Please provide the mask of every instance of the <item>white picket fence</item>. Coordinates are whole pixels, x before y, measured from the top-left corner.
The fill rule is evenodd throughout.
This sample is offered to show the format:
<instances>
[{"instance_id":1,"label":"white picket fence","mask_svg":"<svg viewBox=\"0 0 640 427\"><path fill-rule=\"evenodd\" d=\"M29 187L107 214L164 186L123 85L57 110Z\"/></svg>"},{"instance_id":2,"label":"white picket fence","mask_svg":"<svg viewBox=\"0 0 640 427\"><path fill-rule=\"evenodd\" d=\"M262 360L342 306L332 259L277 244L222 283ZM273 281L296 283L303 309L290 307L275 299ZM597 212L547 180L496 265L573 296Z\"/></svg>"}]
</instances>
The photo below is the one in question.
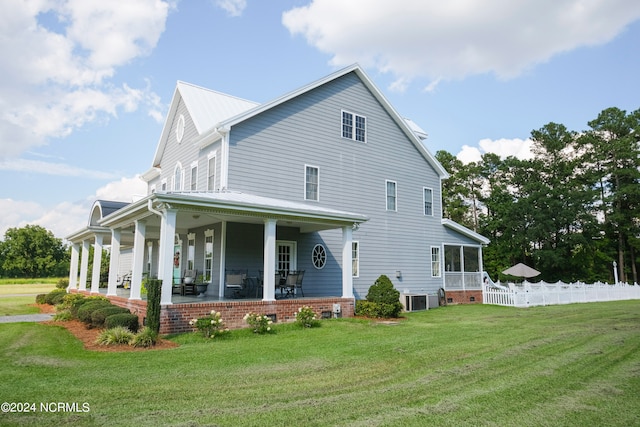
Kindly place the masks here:
<instances>
[{"instance_id":1,"label":"white picket fence","mask_svg":"<svg viewBox=\"0 0 640 427\"><path fill-rule=\"evenodd\" d=\"M612 285L605 283L586 284L582 283L566 283L560 282L553 284L544 282L532 283L526 281L521 284L508 283L506 287L498 284L498 288L487 285L483 286L483 303L488 304L518 307L526 307L591 302L612 301L619 300L640 299L640 288L638 284L632 285L621 283Z\"/></svg>"}]
</instances>

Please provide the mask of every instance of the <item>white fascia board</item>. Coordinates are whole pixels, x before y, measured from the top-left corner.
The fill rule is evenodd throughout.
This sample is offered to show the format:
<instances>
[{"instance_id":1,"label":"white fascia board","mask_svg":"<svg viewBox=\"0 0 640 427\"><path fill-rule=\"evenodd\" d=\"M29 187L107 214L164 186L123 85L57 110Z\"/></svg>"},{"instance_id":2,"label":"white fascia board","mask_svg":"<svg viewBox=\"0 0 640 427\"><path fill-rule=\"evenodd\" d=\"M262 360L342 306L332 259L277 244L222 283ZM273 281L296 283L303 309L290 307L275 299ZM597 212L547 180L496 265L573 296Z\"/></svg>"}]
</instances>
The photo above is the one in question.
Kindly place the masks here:
<instances>
[{"instance_id":1,"label":"white fascia board","mask_svg":"<svg viewBox=\"0 0 640 427\"><path fill-rule=\"evenodd\" d=\"M178 85L176 85L170 106L170 108L166 116L161 135L159 139L154 157L152 164L152 167L158 166L160 162L170 131L170 125L169 120L173 118L177 110L179 102L178 103L179 94Z\"/></svg>"},{"instance_id":2,"label":"white fascia board","mask_svg":"<svg viewBox=\"0 0 640 427\"><path fill-rule=\"evenodd\" d=\"M140 175L140 178L147 183L155 178L159 177L161 174L161 168L157 167L152 167L147 171Z\"/></svg>"}]
</instances>

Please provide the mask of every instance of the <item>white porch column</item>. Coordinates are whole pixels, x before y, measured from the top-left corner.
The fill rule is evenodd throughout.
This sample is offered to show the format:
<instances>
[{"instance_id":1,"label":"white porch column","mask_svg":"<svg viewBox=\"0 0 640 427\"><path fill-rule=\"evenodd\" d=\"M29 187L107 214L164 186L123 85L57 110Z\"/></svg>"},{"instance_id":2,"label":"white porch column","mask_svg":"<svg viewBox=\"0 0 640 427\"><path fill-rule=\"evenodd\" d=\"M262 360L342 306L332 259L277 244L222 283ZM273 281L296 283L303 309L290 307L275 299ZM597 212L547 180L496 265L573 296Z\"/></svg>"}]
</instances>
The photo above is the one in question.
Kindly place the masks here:
<instances>
[{"instance_id":1,"label":"white porch column","mask_svg":"<svg viewBox=\"0 0 640 427\"><path fill-rule=\"evenodd\" d=\"M344 226L342 229L342 298L353 298L353 281L352 258L352 227L348 226Z\"/></svg>"},{"instance_id":2,"label":"white porch column","mask_svg":"<svg viewBox=\"0 0 640 427\"><path fill-rule=\"evenodd\" d=\"M67 290L76 289L78 284L78 278L79 256L79 251L80 245L77 243L73 243L71 247L70 274L69 272L69 284Z\"/></svg>"},{"instance_id":3,"label":"white porch column","mask_svg":"<svg viewBox=\"0 0 640 427\"><path fill-rule=\"evenodd\" d=\"M159 262L160 268L158 272L158 279L162 280L161 297L161 305L168 305L172 304L173 268L172 260L173 258L173 245L176 228L176 224L177 210L166 209L161 219L161 238L159 250Z\"/></svg>"},{"instance_id":4,"label":"white porch column","mask_svg":"<svg viewBox=\"0 0 640 427\"><path fill-rule=\"evenodd\" d=\"M111 249L109 271L108 287L107 291L107 295L111 296L112 294L114 297L117 293L117 282L119 270L120 257L121 229L111 229Z\"/></svg>"},{"instance_id":5,"label":"white porch column","mask_svg":"<svg viewBox=\"0 0 640 427\"><path fill-rule=\"evenodd\" d=\"M220 299L224 299L226 287L226 247L227 225L227 221L221 221L220 246L220 257L219 280L219 286L218 295Z\"/></svg>"},{"instance_id":6,"label":"white porch column","mask_svg":"<svg viewBox=\"0 0 640 427\"><path fill-rule=\"evenodd\" d=\"M79 290L86 290L87 280L89 253L90 242L87 240L83 240L82 245L81 263L80 270L80 277Z\"/></svg>"},{"instance_id":7,"label":"white porch column","mask_svg":"<svg viewBox=\"0 0 640 427\"><path fill-rule=\"evenodd\" d=\"M145 241L146 229L146 221L142 220L136 220L135 223L132 272L130 296L129 299L134 300L141 300L141 290L142 274L144 266Z\"/></svg>"},{"instance_id":8,"label":"white porch column","mask_svg":"<svg viewBox=\"0 0 640 427\"><path fill-rule=\"evenodd\" d=\"M101 262L103 246L103 236L99 234L95 234L94 253L94 257L93 261L92 272L91 293L99 293L100 278Z\"/></svg>"},{"instance_id":9,"label":"white porch column","mask_svg":"<svg viewBox=\"0 0 640 427\"><path fill-rule=\"evenodd\" d=\"M263 301L275 301L275 278L276 256L276 220L272 219L266 219L264 227L264 244L263 269L264 273L263 280Z\"/></svg>"}]
</instances>

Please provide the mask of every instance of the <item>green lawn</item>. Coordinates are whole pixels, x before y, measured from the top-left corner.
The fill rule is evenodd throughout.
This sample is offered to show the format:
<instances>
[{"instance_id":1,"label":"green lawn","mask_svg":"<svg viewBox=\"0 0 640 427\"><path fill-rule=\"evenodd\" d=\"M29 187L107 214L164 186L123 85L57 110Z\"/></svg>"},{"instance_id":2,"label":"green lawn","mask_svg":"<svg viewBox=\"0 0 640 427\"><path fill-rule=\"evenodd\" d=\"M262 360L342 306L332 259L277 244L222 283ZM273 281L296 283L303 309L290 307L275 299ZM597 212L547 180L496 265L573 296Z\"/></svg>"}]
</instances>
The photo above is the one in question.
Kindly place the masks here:
<instances>
[{"instance_id":1,"label":"green lawn","mask_svg":"<svg viewBox=\"0 0 640 427\"><path fill-rule=\"evenodd\" d=\"M0 316L13 315L18 315L39 313L38 307L34 306L35 300L35 296L39 294L45 294L55 289L55 283L36 283L10 284L0 284Z\"/></svg>"},{"instance_id":2,"label":"green lawn","mask_svg":"<svg viewBox=\"0 0 640 427\"><path fill-rule=\"evenodd\" d=\"M321 328L302 330L290 325L276 325L276 334L262 336L235 330L227 337L206 342L191 333L172 337L182 345L172 350L118 353L87 352L65 329L41 324L0 324L0 402L36 402L35 413L0 413L0 426L82 425L87 426L369 426L640 426L640 300L520 309L479 305L446 307L407 315L407 319L395 325L350 319L323 321ZM63 402L89 412L41 412L40 403Z\"/></svg>"}]
</instances>

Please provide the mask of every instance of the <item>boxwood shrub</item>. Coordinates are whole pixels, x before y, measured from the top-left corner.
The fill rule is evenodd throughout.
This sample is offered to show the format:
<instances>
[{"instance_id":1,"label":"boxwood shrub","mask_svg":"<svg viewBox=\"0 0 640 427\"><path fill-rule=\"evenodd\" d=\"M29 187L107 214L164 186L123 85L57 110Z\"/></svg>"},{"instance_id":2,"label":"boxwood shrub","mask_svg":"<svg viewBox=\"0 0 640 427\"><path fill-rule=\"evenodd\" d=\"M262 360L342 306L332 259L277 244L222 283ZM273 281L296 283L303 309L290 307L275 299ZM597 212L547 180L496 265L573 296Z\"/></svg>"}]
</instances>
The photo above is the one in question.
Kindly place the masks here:
<instances>
[{"instance_id":1,"label":"boxwood shrub","mask_svg":"<svg viewBox=\"0 0 640 427\"><path fill-rule=\"evenodd\" d=\"M47 294L38 294L36 297L36 304L46 304L46 298Z\"/></svg>"},{"instance_id":2,"label":"boxwood shrub","mask_svg":"<svg viewBox=\"0 0 640 427\"><path fill-rule=\"evenodd\" d=\"M67 293L66 290L62 289L55 289L50 292L46 294L44 300L46 304L53 305L57 305L61 303L62 303L64 296L68 294Z\"/></svg>"},{"instance_id":3,"label":"boxwood shrub","mask_svg":"<svg viewBox=\"0 0 640 427\"><path fill-rule=\"evenodd\" d=\"M131 313L128 309L121 307L113 305L109 305L95 310L91 313L91 322L92 326L98 328L103 328L106 317L114 314L125 313Z\"/></svg>"},{"instance_id":4,"label":"boxwood shrub","mask_svg":"<svg viewBox=\"0 0 640 427\"><path fill-rule=\"evenodd\" d=\"M109 316L105 318L104 326L107 330L115 327L120 326L127 328L133 332L137 332L138 328L138 316L133 314L127 313L121 313L115 314Z\"/></svg>"},{"instance_id":5,"label":"boxwood shrub","mask_svg":"<svg viewBox=\"0 0 640 427\"><path fill-rule=\"evenodd\" d=\"M113 306L109 301L99 300L85 302L79 307L77 311L77 318L84 323L90 325L92 320L91 317L93 312L98 309L106 307Z\"/></svg>"},{"instance_id":6,"label":"boxwood shrub","mask_svg":"<svg viewBox=\"0 0 640 427\"><path fill-rule=\"evenodd\" d=\"M101 296L94 296L86 297L81 294L69 294L65 299L65 304L69 304L68 308L74 318L78 318L78 311L84 304L95 301L102 301L109 302L108 298Z\"/></svg>"}]
</instances>

